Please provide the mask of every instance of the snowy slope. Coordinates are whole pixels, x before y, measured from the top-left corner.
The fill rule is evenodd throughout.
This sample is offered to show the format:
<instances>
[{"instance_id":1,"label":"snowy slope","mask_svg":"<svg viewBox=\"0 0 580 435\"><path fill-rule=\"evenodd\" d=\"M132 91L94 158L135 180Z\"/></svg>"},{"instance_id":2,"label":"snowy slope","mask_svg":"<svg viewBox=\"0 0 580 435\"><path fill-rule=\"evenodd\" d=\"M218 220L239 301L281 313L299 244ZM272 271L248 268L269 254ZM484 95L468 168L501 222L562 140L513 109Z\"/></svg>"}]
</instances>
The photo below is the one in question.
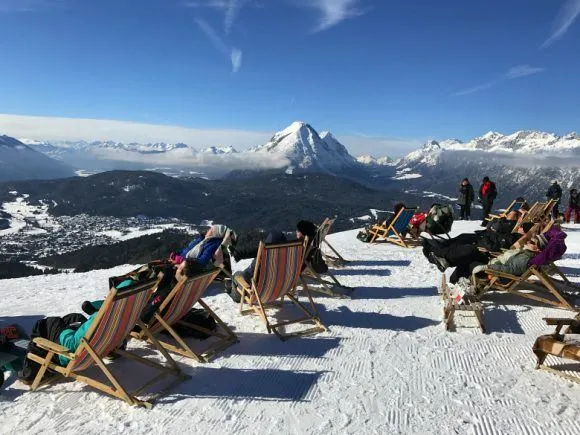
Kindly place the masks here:
<instances>
[{"instance_id":1,"label":"snowy slope","mask_svg":"<svg viewBox=\"0 0 580 435\"><path fill-rule=\"evenodd\" d=\"M385 157L376 158L371 155L366 154L357 156L356 161L364 165L373 166L380 166L391 165L394 161L393 159L387 156Z\"/></svg>"},{"instance_id":2,"label":"snowy slope","mask_svg":"<svg viewBox=\"0 0 580 435\"><path fill-rule=\"evenodd\" d=\"M73 169L62 163L46 156L36 151L14 138L0 135L0 181L11 180L34 179L43 179L62 178L74 175Z\"/></svg>"},{"instance_id":3,"label":"snowy slope","mask_svg":"<svg viewBox=\"0 0 580 435\"><path fill-rule=\"evenodd\" d=\"M330 241L351 263L335 275L346 284L357 287L352 300L327 298L316 294L314 300L329 331L311 338L297 338L283 343L267 333L257 318L239 316L236 305L216 286L204 300L235 330L241 340L208 365L177 357L177 361L191 378L160 400L152 410L135 409L74 382L57 382L34 394L9 378L8 389L0 394L0 412L4 433L176 433L318 433L509 434L580 434L580 386L534 369L535 360L531 348L537 335L550 332L541 319L546 316L571 317L572 313L528 303L525 299L496 294L485 301L485 323L490 333L484 335L473 329L462 329L454 333L445 332L441 323L442 306L436 290L441 274L423 258L418 248L409 250L387 245L368 246L356 240L354 231L330 235ZM81 274L60 275L0 281L0 321L30 324L42 315L58 315L79 310L82 301L103 297L107 290L107 278L132 269L127 266ZM580 233L577 226L569 231L567 255L559 263L576 282L580 280ZM140 373L128 361L118 360L111 364L131 385ZM459 222L454 229L455 233L478 228L472 223ZM472 326L470 319L463 319L463 325ZM143 346L130 341L129 348Z\"/></svg>"},{"instance_id":4,"label":"snowy slope","mask_svg":"<svg viewBox=\"0 0 580 435\"><path fill-rule=\"evenodd\" d=\"M296 168L329 172L334 172L342 169L355 167L357 163L344 146L330 133L324 132L319 135L309 124L302 122L295 122L283 130L275 134L268 143L251 148L249 152L272 154L287 158L290 162L289 168Z\"/></svg>"}]
</instances>

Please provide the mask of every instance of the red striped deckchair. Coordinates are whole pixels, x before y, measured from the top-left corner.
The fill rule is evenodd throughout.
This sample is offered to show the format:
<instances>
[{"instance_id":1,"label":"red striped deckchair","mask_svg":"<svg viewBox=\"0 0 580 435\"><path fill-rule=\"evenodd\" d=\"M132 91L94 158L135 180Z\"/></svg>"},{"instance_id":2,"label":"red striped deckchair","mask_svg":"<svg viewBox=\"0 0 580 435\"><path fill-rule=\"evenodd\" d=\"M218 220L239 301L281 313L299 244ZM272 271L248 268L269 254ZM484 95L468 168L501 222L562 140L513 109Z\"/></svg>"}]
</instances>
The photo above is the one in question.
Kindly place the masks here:
<instances>
[{"instance_id":1,"label":"red striped deckchair","mask_svg":"<svg viewBox=\"0 0 580 435\"><path fill-rule=\"evenodd\" d=\"M153 279L121 290L112 287L76 351L72 352L59 344L40 337L34 339L34 344L48 352L44 358L29 352L27 358L39 363L41 367L31 387L32 391L36 391L48 369L82 382L133 405L152 407L152 402L136 398L146 387L158 382L166 375L170 374L176 377L176 382L186 379L175 362L167 352L148 331L138 318L152 294L159 280ZM157 369L160 373L133 392L129 392L122 386L120 381L103 362L103 358L114 352ZM119 348L136 324L140 325L156 348L162 353L167 362L166 366L144 358ZM95 365L99 367L110 383L106 384L82 372ZM61 355L69 359L69 363L64 367L54 362L53 357Z\"/></svg>"},{"instance_id":2,"label":"red striped deckchair","mask_svg":"<svg viewBox=\"0 0 580 435\"><path fill-rule=\"evenodd\" d=\"M193 277L185 278L177 284L161 304L158 311L154 315L147 328L151 334L156 334L164 330L168 332L178 344L176 345L163 341L157 336L158 341L165 349L194 359L200 362L208 362L210 357L239 341L237 337L231 330L208 306L201 298L206 289L220 272L218 268L211 271ZM200 351L196 352L191 349L179 335L172 326L177 325L203 332L219 339ZM213 318L219 326L219 331L212 331L194 324L188 323L182 320L187 313L196 303L200 304L207 314ZM131 333L132 337L143 340L148 340L145 331Z\"/></svg>"},{"instance_id":3,"label":"red striped deckchair","mask_svg":"<svg viewBox=\"0 0 580 435\"><path fill-rule=\"evenodd\" d=\"M268 333L274 332L281 340L296 336L314 334L327 330L320 320L309 289L301 274L303 259L307 244L307 240L280 244L266 245L260 241L254 274L250 284L236 280L236 284L241 293L240 314L254 313L260 316L266 325ZM305 316L274 324L270 322L265 310L274 306L281 307L284 301L286 297L305 314ZM312 323L314 327L291 333L280 332L279 328L297 323ZM296 287L299 280L309 300L310 310L298 300L296 294ZM245 305L250 307L244 310Z\"/></svg>"}]
</instances>

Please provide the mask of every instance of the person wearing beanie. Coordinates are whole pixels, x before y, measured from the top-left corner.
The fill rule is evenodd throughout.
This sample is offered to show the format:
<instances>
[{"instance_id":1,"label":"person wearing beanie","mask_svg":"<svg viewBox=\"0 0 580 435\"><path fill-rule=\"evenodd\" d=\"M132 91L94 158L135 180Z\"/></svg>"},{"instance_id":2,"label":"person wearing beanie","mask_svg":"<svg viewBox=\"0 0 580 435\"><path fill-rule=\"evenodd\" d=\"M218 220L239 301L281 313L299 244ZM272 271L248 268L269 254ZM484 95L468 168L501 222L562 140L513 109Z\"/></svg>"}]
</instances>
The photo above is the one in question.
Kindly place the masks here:
<instances>
[{"instance_id":1,"label":"person wearing beanie","mask_svg":"<svg viewBox=\"0 0 580 435\"><path fill-rule=\"evenodd\" d=\"M458 204L460 207L460 220L470 220L471 206L474 200L474 190L468 179L469 178L464 178L461 183L459 189L459 193Z\"/></svg>"},{"instance_id":2,"label":"person wearing beanie","mask_svg":"<svg viewBox=\"0 0 580 435\"><path fill-rule=\"evenodd\" d=\"M556 201L556 202L552 210L552 215L555 220L559 215L559 210L558 210L562 195L562 190L556 179L551 181L551 184L546 194L547 199Z\"/></svg>"},{"instance_id":3,"label":"person wearing beanie","mask_svg":"<svg viewBox=\"0 0 580 435\"><path fill-rule=\"evenodd\" d=\"M305 220L301 220L297 223L296 230L296 236L298 239L302 239L306 236L311 241L316 237L317 226L313 222Z\"/></svg>"}]
</instances>

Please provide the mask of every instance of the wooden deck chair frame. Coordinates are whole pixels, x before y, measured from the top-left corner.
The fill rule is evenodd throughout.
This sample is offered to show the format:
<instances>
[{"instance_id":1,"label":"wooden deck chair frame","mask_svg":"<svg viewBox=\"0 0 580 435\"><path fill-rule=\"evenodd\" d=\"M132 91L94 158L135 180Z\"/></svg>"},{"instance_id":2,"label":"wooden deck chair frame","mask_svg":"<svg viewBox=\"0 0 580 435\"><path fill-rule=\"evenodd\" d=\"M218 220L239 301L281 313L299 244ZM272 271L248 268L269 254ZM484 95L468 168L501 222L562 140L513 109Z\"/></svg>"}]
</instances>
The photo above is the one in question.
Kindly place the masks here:
<instances>
[{"instance_id":1,"label":"wooden deck chair frame","mask_svg":"<svg viewBox=\"0 0 580 435\"><path fill-rule=\"evenodd\" d=\"M333 297L345 298L349 298L354 288L342 284L330 270L328 270L324 273L331 279L324 279L314 268L308 259L310 255L310 253L316 246L321 247L322 240L324 240L324 229L322 224L317 230L314 240L309 245L304 256L304 262L302 276L305 280L313 282L322 286L322 288L311 287L311 291L326 294ZM346 293L336 291L335 287L336 287L346 290Z\"/></svg>"},{"instance_id":2,"label":"wooden deck chair frame","mask_svg":"<svg viewBox=\"0 0 580 435\"><path fill-rule=\"evenodd\" d=\"M439 291L443 301L443 321L446 331L449 331L454 323L454 318L456 311L468 312L472 312L476 320L477 324L482 333L485 333L485 329L483 321L483 307L481 302L474 300L473 297L469 297L465 295L467 304L460 305L452 299L449 291L449 287L447 281L446 276L443 272L442 277L442 282Z\"/></svg>"},{"instance_id":3,"label":"wooden deck chair frame","mask_svg":"<svg viewBox=\"0 0 580 435\"><path fill-rule=\"evenodd\" d=\"M559 308L575 311L580 309L575 306L562 294L562 290L557 289L559 284L563 284L569 287L573 286L564 274L553 263L548 266L555 268L555 272L562 277L563 281L561 281L551 277L542 270L532 265L522 276L517 276L489 269L485 270L490 280L479 280L474 283L481 293L489 291L503 291L514 294ZM503 283L501 280L507 280Z\"/></svg>"},{"instance_id":4,"label":"wooden deck chair frame","mask_svg":"<svg viewBox=\"0 0 580 435\"><path fill-rule=\"evenodd\" d=\"M319 246L321 250L323 242L335 255L324 253L323 254L324 259L331 264L336 267L342 267L350 261L341 256L341 254L328 242L327 237L336 219L336 217L332 219L327 217L318 227Z\"/></svg>"},{"instance_id":5,"label":"wooden deck chair frame","mask_svg":"<svg viewBox=\"0 0 580 435\"><path fill-rule=\"evenodd\" d=\"M273 333L283 340L299 336L311 335L326 331L326 327L321 323L318 312L311 296L309 287L301 275L301 271L308 242L307 237L306 240L279 244L267 245L260 241L256 261L256 266L249 287L237 280L237 287L241 293L239 310L242 315L255 314L265 323L268 333ZM267 266L267 258L270 250L289 250L296 249L293 261L294 270L286 270L291 275L287 281L288 285L278 288L277 292L269 297L261 297L270 289L268 285L273 283L266 283L261 280L262 269ZM289 300L304 313L304 316L274 324L269 321L266 310L270 308L283 308L284 298ZM298 323L312 323L313 327L290 333L282 333L279 328ZM299 279L301 282L303 291L308 298L310 309L298 300L296 289ZM282 274L285 272L285 267L278 267L275 272L273 285L277 286ZM288 266L288 261L282 266Z\"/></svg>"},{"instance_id":6,"label":"wooden deck chair frame","mask_svg":"<svg viewBox=\"0 0 580 435\"><path fill-rule=\"evenodd\" d=\"M157 336L158 343L169 351L194 359L198 362L208 362L213 356L239 341L237 337L227 325L217 316L201 298L206 289L220 272L219 267L211 271L183 279L177 283L161 304L144 331L132 332L131 336L137 339L149 341L151 335ZM175 324L177 324L215 337L217 340L196 353L174 329ZM181 320L188 310L193 307L198 302L205 312L214 319L218 327L216 332ZM172 344L159 338L159 333L164 330L170 334L177 344ZM171 318L178 318L175 322L169 324ZM189 301L185 306L183 301Z\"/></svg>"},{"instance_id":7,"label":"wooden deck chair frame","mask_svg":"<svg viewBox=\"0 0 580 435\"><path fill-rule=\"evenodd\" d=\"M177 379L155 397L159 396L178 383L188 378L167 352L149 332L145 326L139 319L139 315L147 303L153 291L159 280L155 279L132 287L120 290L111 288L100 309L75 352L71 352L59 344L46 339L38 337L33 340L36 345L47 352L47 356L43 357L28 352L27 358L38 363L41 367L31 386L31 391L36 391L39 387L49 369L66 377L70 377L135 406L153 407L150 399L142 400L137 397L148 387L155 384L167 375L173 375ZM121 383L120 378L115 376L102 359L110 353L108 349L133 361L139 362L155 369L160 373L140 386L135 391L129 392ZM126 351L118 348L129 335L131 329L135 323L142 327L153 345L165 357L166 366ZM134 305L131 311L127 309L130 319L121 320L128 330L124 336L112 334L108 326L102 319L123 319L123 312L116 312L113 305L119 301L134 296ZM81 373L86 369L93 366L97 366L107 379L108 384ZM66 367L58 365L52 360L60 355L64 356L70 360ZM103 342L98 341L102 336L106 337Z\"/></svg>"},{"instance_id":8,"label":"wooden deck chair frame","mask_svg":"<svg viewBox=\"0 0 580 435\"><path fill-rule=\"evenodd\" d=\"M486 220L491 221L502 218L506 217L510 212L514 211L518 211L526 204L526 200L522 201L513 200L506 209L502 212L496 215L497 214L489 214L489 215L486 219ZM513 210L517 203L518 205L519 203L519 207L517 207L517 210Z\"/></svg>"},{"instance_id":9,"label":"wooden deck chair frame","mask_svg":"<svg viewBox=\"0 0 580 435\"><path fill-rule=\"evenodd\" d=\"M533 347L533 351L537 358L536 369L541 369L557 375L564 378L575 382L580 383L580 376L573 376L545 364L546 356L553 355L565 359L571 359L576 361L580 361L580 357L578 352L574 355L570 355L566 350L565 336L569 333L573 325L580 323L580 313L574 318L545 318L543 319L548 325L556 327L554 333L538 337ZM557 346L548 350L543 347L544 341L548 341ZM565 332L561 333L563 326L568 326ZM580 347L577 343L574 347Z\"/></svg>"},{"instance_id":10,"label":"wooden deck chair frame","mask_svg":"<svg viewBox=\"0 0 580 435\"><path fill-rule=\"evenodd\" d=\"M373 226L368 232L373 235L369 243L375 243L380 236L381 241L390 242L402 247L409 248L412 243L410 240L405 240L407 234L402 234L394 228L403 214L408 215L407 226L416 210L409 208L402 208L395 216L393 220L386 226L378 225ZM411 210L413 214L410 214Z\"/></svg>"}]
</instances>

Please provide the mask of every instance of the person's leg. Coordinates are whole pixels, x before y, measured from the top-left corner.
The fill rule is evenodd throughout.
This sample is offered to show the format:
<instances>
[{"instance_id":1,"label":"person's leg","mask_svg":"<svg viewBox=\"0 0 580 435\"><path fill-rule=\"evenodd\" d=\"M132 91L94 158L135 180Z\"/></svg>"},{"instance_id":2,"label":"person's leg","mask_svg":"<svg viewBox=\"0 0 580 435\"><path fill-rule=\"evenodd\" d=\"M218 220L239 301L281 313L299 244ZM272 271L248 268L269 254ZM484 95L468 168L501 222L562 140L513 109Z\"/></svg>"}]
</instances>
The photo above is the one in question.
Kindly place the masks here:
<instances>
[{"instance_id":1,"label":"person's leg","mask_svg":"<svg viewBox=\"0 0 580 435\"><path fill-rule=\"evenodd\" d=\"M461 204L463 205L460 205L460 220L463 220L465 217L465 205Z\"/></svg>"},{"instance_id":2,"label":"person's leg","mask_svg":"<svg viewBox=\"0 0 580 435\"><path fill-rule=\"evenodd\" d=\"M569 206L566 212L565 211L564 219L566 223L570 223L571 216L572 214L573 208ZM577 213L576 211L575 215Z\"/></svg>"},{"instance_id":3,"label":"person's leg","mask_svg":"<svg viewBox=\"0 0 580 435\"><path fill-rule=\"evenodd\" d=\"M456 284L459 280L460 278L469 276L469 264L467 263L462 263L457 266L451 275L448 281L452 284Z\"/></svg>"},{"instance_id":4,"label":"person's leg","mask_svg":"<svg viewBox=\"0 0 580 435\"><path fill-rule=\"evenodd\" d=\"M466 206L466 219L469 220L470 220L471 208L471 203L468 203Z\"/></svg>"},{"instance_id":5,"label":"person's leg","mask_svg":"<svg viewBox=\"0 0 580 435\"><path fill-rule=\"evenodd\" d=\"M559 201L558 203L557 201L552 210L552 215L553 219L554 219L558 218L559 214Z\"/></svg>"},{"instance_id":6,"label":"person's leg","mask_svg":"<svg viewBox=\"0 0 580 435\"><path fill-rule=\"evenodd\" d=\"M441 251L440 254L447 262L451 267L465 264L469 265L470 263L478 261L486 263L488 258L486 254L483 253L473 245L469 244L470 245L453 245Z\"/></svg>"},{"instance_id":7,"label":"person's leg","mask_svg":"<svg viewBox=\"0 0 580 435\"><path fill-rule=\"evenodd\" d=\"M580 207L576 207L574 211L575 211L574 221L576 224L580 223Z\"/></svg>"}]
</instances>

